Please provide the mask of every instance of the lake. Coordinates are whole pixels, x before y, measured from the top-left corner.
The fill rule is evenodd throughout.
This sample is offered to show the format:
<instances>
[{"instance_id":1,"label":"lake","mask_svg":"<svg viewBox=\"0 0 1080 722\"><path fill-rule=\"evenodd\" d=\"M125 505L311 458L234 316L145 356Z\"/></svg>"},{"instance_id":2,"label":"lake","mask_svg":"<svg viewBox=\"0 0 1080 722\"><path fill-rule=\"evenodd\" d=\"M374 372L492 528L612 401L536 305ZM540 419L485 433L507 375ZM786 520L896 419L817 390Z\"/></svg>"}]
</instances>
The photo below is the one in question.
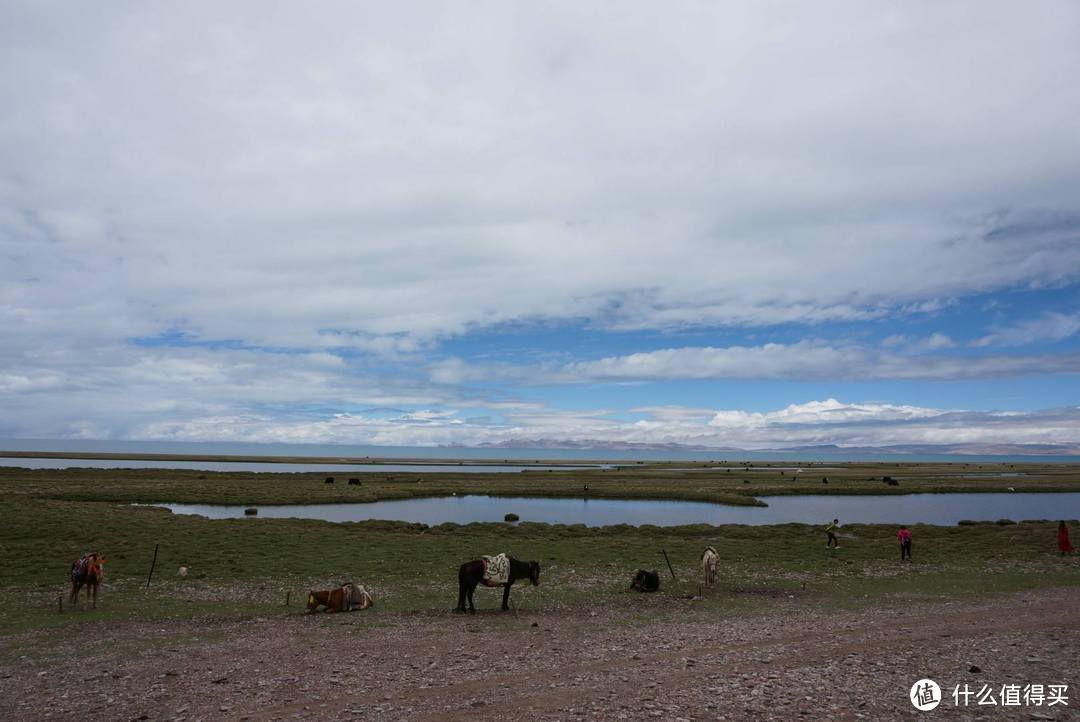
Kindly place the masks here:
<instances>
[{"instance_id":1,"label":"lake","mask_svg":"<svg viewBox=\"0 0 1080 722\"><path fill-rule=\"evenodd\" d=\"M686 501L542 498L471 495L358 503L258 506L258 518L306 518L337 522L372 520L393 520L427 524L486 522L502 521L507 513L517 513L522 521L597 526L620 524L670 526L701 523L762 525L794 522L820 525L836 517L843 523L876 523L953 525L962 520L991 521L1006 517L1018 521L1029 519L1075 519L1080 517L1080 492L1054 492L1046 493L959 493L874 496L804 495L763 497L768 507L743 507ZM156 504L179 514L194 514L215 519L243 517L245 506L189 504Z\"/></svg>"}]
</instances>

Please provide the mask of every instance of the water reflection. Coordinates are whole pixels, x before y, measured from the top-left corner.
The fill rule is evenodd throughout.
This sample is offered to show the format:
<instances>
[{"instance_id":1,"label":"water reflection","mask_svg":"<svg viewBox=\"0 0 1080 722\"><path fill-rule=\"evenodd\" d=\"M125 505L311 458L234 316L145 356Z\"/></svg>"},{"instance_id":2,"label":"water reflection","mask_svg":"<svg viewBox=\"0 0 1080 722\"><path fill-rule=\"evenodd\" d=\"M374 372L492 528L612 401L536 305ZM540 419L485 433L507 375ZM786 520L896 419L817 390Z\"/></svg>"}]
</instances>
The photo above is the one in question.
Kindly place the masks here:
<instances>
[{"instance_id":1,"label":"water reflection","mask_svg":"<svg viewBox=\"0 0 1080 722\"><path fill-rule=\"evenodd\" d=\"M1035 519L1080 518L1080 492L1055 493L967 493L870 496L809 495L766 497L767 507L741 507L682 501L498 497L475 495L384 501L362 504L353 503L302 505L258 506L258 518L309 518L337 522L372 520L395 520L434 525L446 522L460 523L502 521L507 513L516 513L523 521L600 526L619 524L669 526L700 523L762 525L794 522L818 524L838 517L842 523L892 523L954 525L960 520ZM179 514L195 514L215 519L243 517L245 507L189 504L159 504Z\"/></svg>"}]
</instances>

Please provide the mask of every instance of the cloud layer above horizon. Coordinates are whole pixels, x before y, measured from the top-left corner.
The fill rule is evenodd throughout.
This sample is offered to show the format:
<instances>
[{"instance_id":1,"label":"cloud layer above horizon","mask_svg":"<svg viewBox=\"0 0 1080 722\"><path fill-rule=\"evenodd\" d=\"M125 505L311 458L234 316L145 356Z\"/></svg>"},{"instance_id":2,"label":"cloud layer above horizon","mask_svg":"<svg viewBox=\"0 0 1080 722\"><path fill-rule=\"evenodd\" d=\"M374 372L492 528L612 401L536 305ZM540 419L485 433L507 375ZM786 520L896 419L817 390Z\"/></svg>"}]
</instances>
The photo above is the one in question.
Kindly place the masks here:
<instances>
[{"instance_id":1,"label":"cloud layer above horizon","mask_svg":"<svg viewBox=\"0 0 1080 722\"><path fill-rule=\"evenodd\" d=\"M917 6L876 3L760 3L747 7L629 5L615 17L574 3L525 6L343 3L304 9L252 3L58 8L14 1L0 8L0 89L9 101L0 111L0 436L328 442L389 445L498 443L522 439L758 447L808 443L1080 443L1080 42L1080 7L1064 1L1033 9L996 1Z\"/></svg>"}]
</instances>

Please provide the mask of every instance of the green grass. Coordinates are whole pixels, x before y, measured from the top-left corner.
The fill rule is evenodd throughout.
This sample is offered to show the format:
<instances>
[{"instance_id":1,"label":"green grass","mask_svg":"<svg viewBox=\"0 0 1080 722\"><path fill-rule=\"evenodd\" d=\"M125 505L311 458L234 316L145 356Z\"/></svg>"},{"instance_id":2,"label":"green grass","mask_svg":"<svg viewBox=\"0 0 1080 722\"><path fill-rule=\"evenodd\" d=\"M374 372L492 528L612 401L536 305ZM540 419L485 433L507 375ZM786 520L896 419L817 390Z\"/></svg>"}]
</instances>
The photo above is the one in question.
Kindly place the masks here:
<instances>
[{"instance_id":1,"label":"green grass","mask_svg":"<svg viewBox=\"0 0 1080 722\"><path fill-rule=\"evenodd\" d=\"M513 597L518 609L552 612L565 608L618 609L628 618L758 613L789 603L815 608L900 604L908 600L979 595L1047 586L1080 586L1080 560L1055 555L1055 523L979 524L949 527L913 526L915 564L900 564L892 525L847 525L840 551L826 551L822 529L806 525L641 527L619 526L596 528L528 523L426 526L392 522L333 523L294 519L212 520L129 504L134 501L209 502L255 504L390 498L456 492L550 495L580 492L585 478L593 496L715 499L733 494L739 486L713 471L687 472L630 471L454 476L385 474L365 476L362 488L324 484L320 475L251 475L161 471L7 471L0 473L0 551L5 561L0 583L0 635L5 635L5 656L30 654L35 644L47 653L51 634L59 641L72 624L259 617L301 613L306 590L353 579L374 589L376 608L347 618L379 625L403 613L442 614L457 602L456 566L466 560L501 551L542 562L543 582L540 587L515 586ZM69 610L66 598L67 574L72 559L93 548L107 554L106 583L97 610ZM720 586L699 596L700 552L709 543L721 553ZM661 571L664 584L660 594L644 596L627 591L631 574L639 567ZM1075 486L1075 469L1031 478L1025 483ZM831 470L829 490L867 483L865 464L844 481ZM787 484L805 491L820 491L821 484L755 479L748 487ZM482 610L497 609L500 597L497 591L480 589L475 596ZM904 470L923 481L904 481L903 490L945 483ZM153 583L144 588L156 545L159 549ZM679 581L672 582L661 551L666 549ZM65 614L57 613L57 597L64 595ZM176 576L181 564L191 570L187 579ZM20 634L37 630L32 644ZM1025 482L1009 479L1019 492Z\"/></svg>"},{"instance_id":2,"label":"green grass","mask_svg":"<svg viewBox=\"0 0 1080 722\"><path fill-rule=\"evenodd\" d=\"M487 494L509 496L574 497L640 499L679 499L743 505L761 504L755 496L798 494L894 494L941 492L1048 491L1080 491L1080 464L831 464L825 468L806 466L801 474L757 464L749 470L737 469L731 471L688 462L675 469L670 465L645 465L614 469L576 469L507 473L337 472L335 485L323 483L327 472L297 473L203 472L191 470L104 469L36 470L0 467L0 491L5 497L28 496L87 501L111 501L240 504L274 504L360 502L456 494ZM961 475L999 472L1020 473L1024 476L965 478ZM899 480L900 486L888 486L880 480L887 475ZM349 486L344 481L350 476L362 479L362 486Z\"/></svg>"}]
</instances>

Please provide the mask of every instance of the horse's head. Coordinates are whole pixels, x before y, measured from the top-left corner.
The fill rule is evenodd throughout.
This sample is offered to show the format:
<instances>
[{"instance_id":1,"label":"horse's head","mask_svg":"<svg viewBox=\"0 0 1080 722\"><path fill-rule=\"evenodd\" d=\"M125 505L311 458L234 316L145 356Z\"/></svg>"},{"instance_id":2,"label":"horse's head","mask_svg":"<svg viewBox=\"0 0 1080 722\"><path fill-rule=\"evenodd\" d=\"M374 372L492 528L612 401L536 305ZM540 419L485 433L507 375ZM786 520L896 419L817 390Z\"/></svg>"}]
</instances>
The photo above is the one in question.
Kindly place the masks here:
<instances>
[{"instance_id":1,"label":"horse's head","mask_svg":"<svg viewBox=\"0 0 1080 722\"><path fill-rule=\"evenodd\" d=\"M529 576L530 580L533 585L539 585L540 581L540 564L536 561L531 561L529 565L530 572Z\"/></svg>"},{"instance_id":2,"label":"horse's head","mask_svg":"<svg viewBox=\"0 0 1080 722\"><path fill-rule=\"evenodd\" d=\"M106 562L106 558L98 552L93 552L88 555L87 562L86 571L89 576L103 576L103 566Z\"/></svg>"}]
</instances>

